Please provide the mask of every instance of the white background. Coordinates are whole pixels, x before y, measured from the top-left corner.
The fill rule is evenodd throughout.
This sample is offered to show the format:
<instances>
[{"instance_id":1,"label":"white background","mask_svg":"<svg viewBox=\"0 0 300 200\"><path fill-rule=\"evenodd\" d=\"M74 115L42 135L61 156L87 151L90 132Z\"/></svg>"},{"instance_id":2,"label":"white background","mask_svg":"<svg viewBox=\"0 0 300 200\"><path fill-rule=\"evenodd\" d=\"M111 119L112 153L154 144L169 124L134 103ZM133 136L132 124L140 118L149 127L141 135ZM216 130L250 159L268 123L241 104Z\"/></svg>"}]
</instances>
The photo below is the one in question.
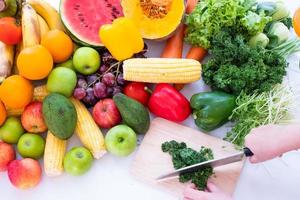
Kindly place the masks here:
<instances>
[{"instance_id":1,"label":"white background","mask_svg":"<svg viewBox=\"0 0 300 200\"><path fill-rule=\"evenodd\" d=\"M107 155L102 159L95 161L90 171L86 174L80 177L72 177L66 174L55 178L48 178L44 173L40 185L33 189L25 191L14 188L10 183L6 173L0 173L0 199L7 200L73 200L95 199L114 200L120 199L142 200L169 200L182 199L178 197L171 196L165 192L139 182L130 176L129 172L130 164L134 156L134 154L126 158L118 158L111 155ZM235 199L244 200L300 200L300 152L290 152L282 157L263 163L254 165L246 162L235 193ZM290 63L290 68L288 76L291 85L299 89L300 80L299 63L299 55L294 55L289 59ZM201 81L186 87L182 92L189 98L194 93L203 91L207 89ZM151 43L149 50L149 57L159 56L162 49L162 43ZM296 8L300 6L300 1L296 0L285 0L286 4L293 13ZM226 126L212 133L216 136L222 137L228 128ZM75 135L68 144L68 149L75 145L80 145ZM191 118L183 123L187 125L196 128ZM59 0L46 0L57 8Z\"/></svg>"}]
</instances>

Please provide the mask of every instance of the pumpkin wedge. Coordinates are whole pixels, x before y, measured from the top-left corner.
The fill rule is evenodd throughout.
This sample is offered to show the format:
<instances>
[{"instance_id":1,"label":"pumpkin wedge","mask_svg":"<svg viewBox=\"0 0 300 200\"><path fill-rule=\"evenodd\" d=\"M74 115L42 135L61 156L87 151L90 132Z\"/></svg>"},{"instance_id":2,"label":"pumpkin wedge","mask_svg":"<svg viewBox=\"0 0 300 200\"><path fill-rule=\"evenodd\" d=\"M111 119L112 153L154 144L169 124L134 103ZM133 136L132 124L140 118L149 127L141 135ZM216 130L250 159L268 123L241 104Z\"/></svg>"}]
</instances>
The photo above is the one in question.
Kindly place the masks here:
<instances>
[{"instance_id":1,"label":"pumpkin wedge","mask_svg":"<svg viewBox=\"0 0 300 200\"><path fill-rule=\"evenodd\" d=\"M183 18L185 10L185 0L122 0L121 4L123 9L124 15L132 19L136 25L140 30L144 39L167 39L177 28L180 24Z\"/></svg>"}]
</instances>

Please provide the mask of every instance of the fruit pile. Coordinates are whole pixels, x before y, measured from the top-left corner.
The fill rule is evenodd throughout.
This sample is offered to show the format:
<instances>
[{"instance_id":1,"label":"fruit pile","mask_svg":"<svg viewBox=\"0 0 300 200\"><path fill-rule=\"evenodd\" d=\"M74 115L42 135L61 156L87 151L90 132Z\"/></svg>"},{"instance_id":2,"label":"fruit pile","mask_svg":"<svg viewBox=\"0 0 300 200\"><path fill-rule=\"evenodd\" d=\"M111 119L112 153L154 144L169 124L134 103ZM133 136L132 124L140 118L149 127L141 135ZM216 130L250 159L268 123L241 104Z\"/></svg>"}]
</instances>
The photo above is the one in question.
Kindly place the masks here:
<instances>
[{"instance_id":1,"label":"fruit pile","mask_svg":"<svg viewBox=\"0 0 300 200\"><path fill-rule=\"evenodd\" d=\"M77 74L77 84L73 94L75 98L84 102L86 106L94 106L100 99L111 98L116 94L122 92L127 82L124 80L123 73L122 62L118 61L107 51L100 52L101 58L99 62L97 60L97 64L93 65L91 62L94 60L92 56L90 58L92 59L87 59L85 64L81 64L77 67L79 68L84 66L96 66L93 68L98 70L94 73L88 73L86 67L82 68L81 74ZM147 51L147 46L145 43L144 49L140 52L134 55L133 57L138 58L145 58L145 54ZM78 58L79 61L88 58L89 54L81 55L82 59ZM80 56L80 52L76 51L78 53L73 56L76 58ZM73 63L76 63L76 60L73 60ZM73 65L76 66L76 64Z\"/></svg>"},{"instance_id":2,"label":"fruit pile","mask_svg":"<svg viewBox=\"0 0 300 200\"><path fill-rule=\"evenodd\" d=\"M84 0L61 0L60 13L43 0L0 0L0 108L0 166L1 172L7 170L10 181L17 188L26 189L34 187L40 182L43 169L48 177L61 175L64 171L72 175L81 175L85 173L91 168L93 159L100 159L107 151L116 156L127 156L135 150L137 143L137 134L144 134L148 131L150 124L150 114L147 108L156 115L175 121L181 121L187 118L191 112L187 99L167 82L180 83L188 83L199 79L201 66L198 61L175 59L146 59L147 46L142 37L147 38L136 25L135 21L123 16L123 9L119 1L107 0L104 4L100 1ZM66 153L68 139L72 137L75 132L83 146L74 147ZM146 83L160 83L153 92L149 90ZM88 12L88 5L93 5L98 8ZM104 137L100 128L109 129ZM100 10L107 14L100 16L96 13ZM43 157L44 169L38 163ZM16 161L16 152L23 158ZM174 114L173 110L174 106L178 108ZM160 34L157 38L164 36Z\"/></svg>"}]
</instances>

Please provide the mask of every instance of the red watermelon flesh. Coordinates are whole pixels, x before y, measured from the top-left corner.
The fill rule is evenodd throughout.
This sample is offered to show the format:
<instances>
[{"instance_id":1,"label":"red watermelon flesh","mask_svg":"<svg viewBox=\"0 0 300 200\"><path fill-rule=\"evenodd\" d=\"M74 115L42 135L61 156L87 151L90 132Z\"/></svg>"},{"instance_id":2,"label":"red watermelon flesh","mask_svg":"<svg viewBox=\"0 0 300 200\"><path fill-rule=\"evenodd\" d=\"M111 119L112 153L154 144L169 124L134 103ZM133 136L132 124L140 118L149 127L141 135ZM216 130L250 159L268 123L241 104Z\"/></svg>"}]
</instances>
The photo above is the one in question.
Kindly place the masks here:
<instances>
[{"instance_id":1,"label":"red watermelon flesh","mask_svg":"<svg viewBox=\"0 0 300 200\"><path fill-rule=\"evenodd\" d=\"M103 46L99 38L99 30L102 25L111 23L114 19L124 15L123 14L120 0L61 0L60 10L63 23L71 34L76 37L76 39L88 45L95 46Z\"/></svg>"}]
</instances>

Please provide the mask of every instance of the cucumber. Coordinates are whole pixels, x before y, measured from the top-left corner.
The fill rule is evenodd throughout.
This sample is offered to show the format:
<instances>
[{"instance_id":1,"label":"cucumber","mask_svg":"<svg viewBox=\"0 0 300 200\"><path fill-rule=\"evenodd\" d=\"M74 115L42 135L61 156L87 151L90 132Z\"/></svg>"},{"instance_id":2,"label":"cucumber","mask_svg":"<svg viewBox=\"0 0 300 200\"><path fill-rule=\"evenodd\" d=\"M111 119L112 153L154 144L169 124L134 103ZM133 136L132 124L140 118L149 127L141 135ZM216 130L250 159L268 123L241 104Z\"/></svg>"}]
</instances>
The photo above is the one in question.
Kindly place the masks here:
<instances>
[{"instance_id":1,"label":"cucumber","mask_svg":"<svg viewBox=\"0 0 300 200\"><path fill-rule=\"evenodd\" d=\"M65 140L71 137L74 133L77 121L77 113L75 108L71 101L69 99L62 95L57 93L50 93L43 101L43 105L42 110L44 119L46 124L48 128L53 134L54 135L60 139Z\"/></svg>"},{"instance_id":2,"label":"cucumber","mask_svg":"<svg viewBox=\"0 0 300 200\"><path fill-rule=\"evenodd\" d=\"M115 103L118 108L123 120L123 122L133 129L136 133L144 134L148 131L150 124L150 116L148 110L139 102L121 93L114 95L113 99Z\"/></svg>"}]
</instances>

